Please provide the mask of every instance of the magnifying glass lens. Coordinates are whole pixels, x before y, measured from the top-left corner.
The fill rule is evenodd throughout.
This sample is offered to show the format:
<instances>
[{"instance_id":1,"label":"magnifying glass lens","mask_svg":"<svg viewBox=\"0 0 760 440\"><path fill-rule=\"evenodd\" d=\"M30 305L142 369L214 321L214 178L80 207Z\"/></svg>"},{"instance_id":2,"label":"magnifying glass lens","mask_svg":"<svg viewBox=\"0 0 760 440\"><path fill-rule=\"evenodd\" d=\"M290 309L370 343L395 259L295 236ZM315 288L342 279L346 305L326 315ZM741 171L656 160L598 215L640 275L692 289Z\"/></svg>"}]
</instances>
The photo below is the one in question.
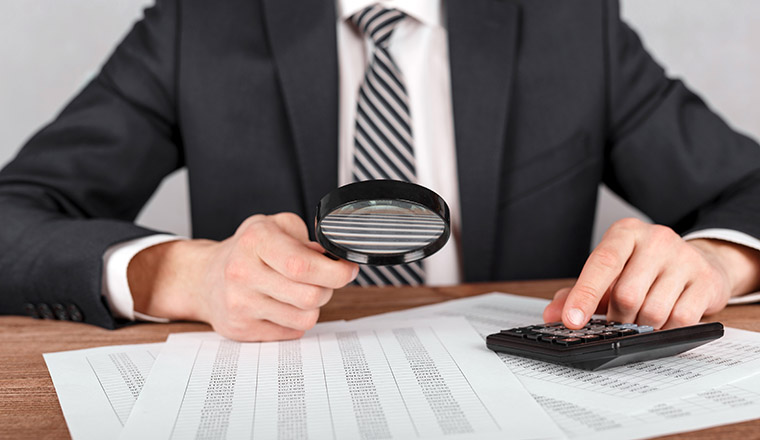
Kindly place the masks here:
<instances>
[{"instance_id":1,"label":"magnifying glass lens","mask_svg":"<svg viewBox=\"0 0 760 440\"><path fill-rule=\"evenodd\" d=\"M358 263L373 265L390 265L410 263L431 255L443 247L450 235L449 210L444 200L429 189L412 183L388 180L369 180L346 185L336 189L323 197L317 206L315 222L315 235L317 240L325 249L328 255Z\"/></svg>"},{"instance_id":2,"label":"magnifying glass lens","mask_svg":"<svg viewBox=\"0 0 760 440\"><path fill-rule=\"evenodd\" d=\"M402 254L426 247L440 237L446 229L444 221L427 207L401 200L372 200L370 201L360 201L343 206L326 215L320 224L323 235L333 243L353 252L375 255Z\"/></svg>"}]
</instances>

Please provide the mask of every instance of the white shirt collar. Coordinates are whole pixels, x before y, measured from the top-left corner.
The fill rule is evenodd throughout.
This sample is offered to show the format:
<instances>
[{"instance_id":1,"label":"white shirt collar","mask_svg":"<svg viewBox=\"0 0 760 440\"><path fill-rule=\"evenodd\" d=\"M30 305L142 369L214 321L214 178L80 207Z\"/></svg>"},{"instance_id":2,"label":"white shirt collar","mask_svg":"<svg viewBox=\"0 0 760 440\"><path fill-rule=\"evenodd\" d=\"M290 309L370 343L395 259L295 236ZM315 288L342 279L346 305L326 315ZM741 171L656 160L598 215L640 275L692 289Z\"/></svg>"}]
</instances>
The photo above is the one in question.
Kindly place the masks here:
<instances>
[{"instance_id":1,"label":"white shirt collar","mask_svg":"<svg viewBox=\"0 0 760 440\"><path fill-rule=\"evenodd\" d=\"M336 0L337 12L339 20L346 20L355 13L375 3L379 3L388 8L393 8L401 11L421 22L428 25L438 27L443 26L442 11L442 4L443 0Z\"/></svg>"}]
</instances>

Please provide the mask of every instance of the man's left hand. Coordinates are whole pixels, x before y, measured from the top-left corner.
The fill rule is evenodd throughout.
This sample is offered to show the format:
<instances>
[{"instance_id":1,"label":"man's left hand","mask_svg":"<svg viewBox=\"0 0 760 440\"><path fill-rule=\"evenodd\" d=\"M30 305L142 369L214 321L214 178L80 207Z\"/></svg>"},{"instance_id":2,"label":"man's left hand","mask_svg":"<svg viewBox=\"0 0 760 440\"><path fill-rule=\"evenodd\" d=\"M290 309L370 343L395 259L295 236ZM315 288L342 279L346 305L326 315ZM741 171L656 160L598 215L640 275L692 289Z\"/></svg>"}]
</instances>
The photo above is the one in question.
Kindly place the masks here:
<instances>
[{"instance_id":1,"label":"man's left hand","mask_svg":"<svg viewBox=\"0 0 760 440\"><path fill-rule=\"evenodd\" d=\"M544 312L545 322L562 321L569 328L577 329L585 325L593 313L606 313L608 321L633 322L658 328L670 328L696 324L704 314L712 314L724 308L729 298L751 291L760 285L760 252L744 246L718 240L698 239L685 241L671 229L665 226L649 224L631 218L621 220L612 225L588 259L574 287L559 290Z\"/></svg>"}]
</instances>

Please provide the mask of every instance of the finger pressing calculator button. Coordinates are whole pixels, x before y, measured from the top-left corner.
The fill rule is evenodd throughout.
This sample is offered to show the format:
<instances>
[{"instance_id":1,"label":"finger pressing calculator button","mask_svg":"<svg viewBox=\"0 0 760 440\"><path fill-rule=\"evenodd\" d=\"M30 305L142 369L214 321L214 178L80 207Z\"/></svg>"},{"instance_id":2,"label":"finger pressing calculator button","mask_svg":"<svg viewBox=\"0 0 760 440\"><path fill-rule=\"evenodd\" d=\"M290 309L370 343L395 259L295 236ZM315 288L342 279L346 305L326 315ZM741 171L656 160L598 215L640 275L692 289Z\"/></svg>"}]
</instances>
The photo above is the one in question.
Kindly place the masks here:
<instances>
[{"instance_id":1,"label":"finger pressing calculator button","mask_svg":"<svg viewBox=\"0 0 760 440\"><path fill-rule=\"evenodd\" d=\"M558 344L565 346L569 346L573 345L580 344L583 342L581 338L574 337L570 337L568 338L561 338L554 341Z\"/></svg>"}]
</instances>

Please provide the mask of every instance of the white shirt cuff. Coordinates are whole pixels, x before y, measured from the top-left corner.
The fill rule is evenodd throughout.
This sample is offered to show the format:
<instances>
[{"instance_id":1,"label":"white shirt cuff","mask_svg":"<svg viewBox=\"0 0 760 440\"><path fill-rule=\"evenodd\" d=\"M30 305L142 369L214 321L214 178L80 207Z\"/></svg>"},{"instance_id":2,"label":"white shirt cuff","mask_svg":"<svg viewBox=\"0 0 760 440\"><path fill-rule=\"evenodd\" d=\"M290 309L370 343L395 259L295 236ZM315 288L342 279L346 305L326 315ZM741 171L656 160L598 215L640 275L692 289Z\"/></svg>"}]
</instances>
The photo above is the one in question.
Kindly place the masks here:
<instances>
[{"instance_id":1,"label":"white shirt cuff","mask_svg":"<svg viewBox=\"0 0 760 440\"><path fill-rule=\"evenodd\" d=\"M129 264L133 257L142 250L163 243L183 239L174 235L162 234L153 235L119 243L109 247L103 255L103 274L102 295L106 300L114 316L132 321L139 320L163 323L169 322L168 319L154 317L134 311L134 303L128 281L127 272Z\"/></svg>"},{"instance_id":2,"label":"white shirt cuff","mask_svg":"<svg viewBox=\"0 0 760 440\"><path fill-rule=\"evenodd\" d=\"M760 251L760 240L754 237L739 231L728 229L715 228L711 229L706 229L690 233L683 237L684 240L701 239L717 239L749 247L754 249ZM756 302L760 302L760 292L756 292L729 299L728 305L739 304L744 304Z\"/></svg>"}]
</instances>

